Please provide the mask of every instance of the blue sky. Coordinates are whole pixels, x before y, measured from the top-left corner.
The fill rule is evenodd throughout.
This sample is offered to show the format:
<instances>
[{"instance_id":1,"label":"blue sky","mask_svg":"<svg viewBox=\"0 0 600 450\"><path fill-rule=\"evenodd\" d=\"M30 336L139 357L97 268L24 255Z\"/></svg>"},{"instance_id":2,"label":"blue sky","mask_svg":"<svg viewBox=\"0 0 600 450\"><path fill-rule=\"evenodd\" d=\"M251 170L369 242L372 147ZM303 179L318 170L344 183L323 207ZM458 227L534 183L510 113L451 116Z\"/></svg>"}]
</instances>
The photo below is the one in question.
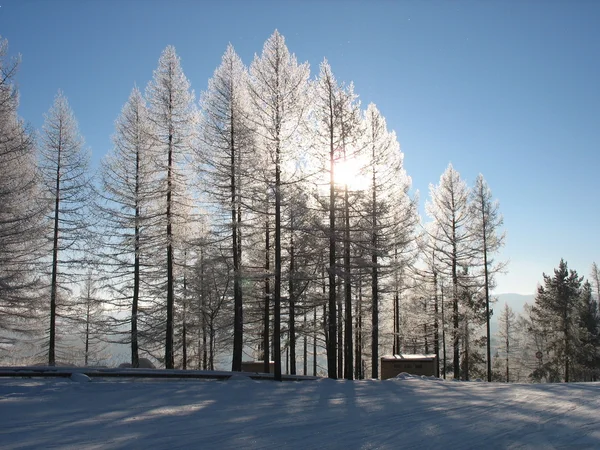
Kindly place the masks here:
<instances>
[{"instance_id":1,"label":"blue sky","mask_svg":"<svg viewBox=\"0 0 600 450\"><path fill-rule=\"evenodd\" d=\"M169 43L176 47L185 72L197 94L204 90L230 41L247 65L276 27L284 35L291 51L302 61L309 61L313 77L318 71L318 65L326 56L338 80L353 81L364 106L374 101L396 133L405 156L405 166L424 205L430 183L436 183L450 161L470 185L480 171L501 203L508 243L498 258L510 261L507 274L499 276L497 292L533 293L544 272L550 273L562 257L582 275L588 275L592 261L600 262L600 201L600 153L598 147L600 140L600 2L591 1L364 1L249 1L37 0L0 0L0 35L9 40L11 54L21 53L23 61L17 78L21 95L20 116L39 129L58 89L64 89L96 163L109 148L114 122L135 83L145 89L162 51Z\"/></svg>"}]
</instances>

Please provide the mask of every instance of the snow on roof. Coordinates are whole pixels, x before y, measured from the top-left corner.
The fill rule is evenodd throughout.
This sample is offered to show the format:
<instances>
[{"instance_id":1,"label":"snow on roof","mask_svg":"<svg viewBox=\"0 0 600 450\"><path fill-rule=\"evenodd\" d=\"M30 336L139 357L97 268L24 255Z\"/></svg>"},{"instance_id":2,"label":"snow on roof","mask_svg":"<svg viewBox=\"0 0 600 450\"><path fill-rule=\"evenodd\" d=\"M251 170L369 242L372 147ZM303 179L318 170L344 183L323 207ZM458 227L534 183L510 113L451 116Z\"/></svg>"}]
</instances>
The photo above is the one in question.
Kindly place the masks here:
<instances>
[{"instance_id":1,"label":"snow on roof","mask_svg":"<svg viewBox=\"0 0 600 450\"><path fill-rule=\"evenodd\" d=\"M382 361L393 360L434 360L437 356L434 354L399 354L394 355L386 355L381 358Z\"/></svg>"}]
</instances>

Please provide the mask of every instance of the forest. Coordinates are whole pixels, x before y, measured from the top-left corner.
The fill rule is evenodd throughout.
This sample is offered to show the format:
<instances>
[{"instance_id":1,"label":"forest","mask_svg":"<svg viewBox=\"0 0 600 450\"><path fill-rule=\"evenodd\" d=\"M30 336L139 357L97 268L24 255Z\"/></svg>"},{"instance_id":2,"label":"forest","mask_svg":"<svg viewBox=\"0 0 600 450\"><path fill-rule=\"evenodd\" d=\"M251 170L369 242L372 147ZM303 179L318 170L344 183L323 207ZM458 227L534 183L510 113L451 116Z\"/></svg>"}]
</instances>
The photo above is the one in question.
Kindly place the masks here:
<instances>
[{"instance_id":1,"label":"forest","mask_svg":"<svg viewBox=\"0 0 600 450\"><path fill-rule=\"evenodd\" d=\"M451 164L429 189L422 218L419 212L419 195L412 190L398 138L374 103L363 106L353 84L339 81L325 58L315 74L288 50L283 36L275 30L249 65L245 65L230 44L204 90L196 98L174 47L165 47L145 91L134 86L115 122L112 147L95 170L66 95L59 90L40 130L34 130L18 114L17 74L20 60L8 57L8 41L0 40L0 364L105 365L112 344L127 346L128 363L137 368L144 357L167 369L241 370L243 360L263 361L267 373L273 361L275 380L286 373L350 379L379 378L381 357L390 354L434 354L439 358L438 376L464 380L560 382L597 380L600 369L600 270L594 262L588 281L561 260L552 274L541 274L535 301L519 314L494 299L495 277L509 266L496 258L506 239L500 206L482 174L469 184ZM498 317L498 330L493 334L489 323L493 314Z\"/></svg>"}]
</instances>

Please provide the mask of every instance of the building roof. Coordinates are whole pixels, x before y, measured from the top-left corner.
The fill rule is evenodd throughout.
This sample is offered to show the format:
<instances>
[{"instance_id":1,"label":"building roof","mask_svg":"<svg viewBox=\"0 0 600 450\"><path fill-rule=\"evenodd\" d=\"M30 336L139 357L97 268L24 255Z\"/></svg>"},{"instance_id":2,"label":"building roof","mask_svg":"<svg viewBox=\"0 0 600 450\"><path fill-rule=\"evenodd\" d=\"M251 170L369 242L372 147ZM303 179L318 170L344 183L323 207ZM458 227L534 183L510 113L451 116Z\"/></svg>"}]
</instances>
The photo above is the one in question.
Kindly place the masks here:
<instances>
[{"instance_id":1,"label":"building roof","mask_svg":"<svg viewBox=\"0 0 600 450\"><path fill-rule=\"evenodd\" d=\"M412 360L431 361L436 359L436 354L397 354L395 355L386 355L380 358L382 361L405 360Z\"/></svg>"}]
</instances>

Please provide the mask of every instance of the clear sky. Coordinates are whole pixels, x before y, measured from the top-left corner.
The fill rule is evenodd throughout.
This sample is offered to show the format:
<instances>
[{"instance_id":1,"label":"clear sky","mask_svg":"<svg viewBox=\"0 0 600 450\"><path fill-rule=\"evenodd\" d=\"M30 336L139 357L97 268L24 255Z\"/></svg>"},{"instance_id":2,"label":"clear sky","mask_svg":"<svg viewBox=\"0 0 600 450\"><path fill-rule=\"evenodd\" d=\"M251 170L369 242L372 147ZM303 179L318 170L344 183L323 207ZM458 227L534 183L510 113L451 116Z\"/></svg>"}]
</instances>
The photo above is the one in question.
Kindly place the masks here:
<instances>
[{"instance_id":1,"label":"clear sky","mask_svg":"<svg viewBox=\"0 0 600 450\"><path fill-rule=\"evenodd\" d=\"M501 205L508 241L499 258L510 260L508 274L498 277L498 292L533 293L544 272L550 273L562 257L581 274L588 276L592 261L600 262L600 146L600 2L596 1L371 1L328 0L282 1L22 0L0 0L0 35L8 39L11 53L23 55L18 80L21 96L20 116L39 129L59 87L66 93L96 163L109 148L114 122L135 83L144 90L166 45L175 45L185 72L197 94L204 90L230 41L247 65L276 27L285 37L289 48L302 61L309 61L313 77L318 73L318 65L326 56L338 80L353 81L364 106L374 101L396 133L405 156L405 167L420 195L422 215L429 183L436 183L450 161L470 185L481 171Z\"/></svg>"}]
</instances>

